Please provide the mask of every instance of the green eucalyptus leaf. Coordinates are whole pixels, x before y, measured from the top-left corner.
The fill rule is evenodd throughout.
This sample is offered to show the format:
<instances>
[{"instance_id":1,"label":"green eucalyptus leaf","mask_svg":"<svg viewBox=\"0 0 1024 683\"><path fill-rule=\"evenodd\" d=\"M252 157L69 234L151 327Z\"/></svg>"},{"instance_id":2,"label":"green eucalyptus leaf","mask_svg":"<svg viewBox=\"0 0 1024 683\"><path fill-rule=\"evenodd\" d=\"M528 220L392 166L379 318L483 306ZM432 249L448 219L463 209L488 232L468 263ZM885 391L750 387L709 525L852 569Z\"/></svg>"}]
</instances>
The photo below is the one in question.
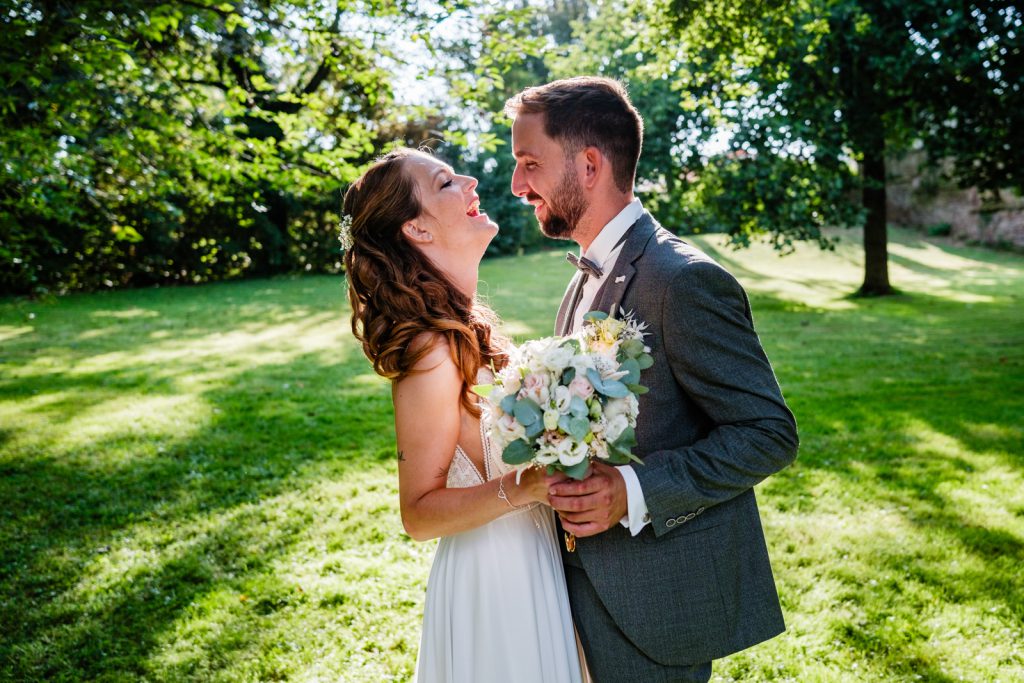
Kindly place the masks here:
<instances>
[{"instance_id":1,"label":"green eucalyptus leaf","mask_svg":"<svg viewBox=\"0 0 1024 683\"><path fill-rule=\"evenodd\" d=\"M512 465L517 465L529 462L534 457L534 451L529 444L519 438L506 446L502 454L502 460L506 463Z\"/></svg>"},{"instance_id":2,"label":"green eucalyptus leaf","mask_svg":"<svg viewBox=\"0 0 1024 683\"><path fill-rule=\"evenodd\" d=\"M513 413L516 420L525 426L529 426L535 422L541 421L543 416L543 412L537 403L527 397L516 401Z\"/></svg>"},{"instance_id":3,"label":"green eucalyptus leaf","mask_svg":"<svg viewBox=\"0 0 1024 683\"><path fill-rule=\"evenodd\" d=\"M575 465L569 466L562 466L561 468L564 473L571 478L576 480L580 480L584 479L590 466L590 462L588 458L585 458Z\"/></svg>"},{"instance_id":4,"label":"green eucalyptus leaf","mask_svg":"<svg viewBox=\"0 0 1024 683\"><path fill-rule=\"evenodd\" d=\"M632 358L624 360L620 365L620 370L629 373L618 380L627 385L638 383L640 376L640 367L638 361Z\"/></svg>"},{"instance_id":5,"label":"green eucalyptus leaf","mask_svg":"<svg viewBox=\"0 0 1024 683\"><path fill-rule=\"evenodd\" d=\"M569 408L570 414L576 417L582 417L588 415L589 411L589 408L586 402L581 397L574 395L571 400Z\"/></svg>"},{"instance_id":6,"label":"green eucalyptus leaf","mask_svg":"<svg viewBox=\"0 0 1024 683\"><path fill-rule=\"evenodd\" d=\"M558 422L558 425L562 432L566 434L570 434L570 423L571 417L568 415L560 415Z\"/></svg>"},{"instance_id":7,"label":"green eucalyptus leaf","mask_svg":"<svg viewBox=\"0 0 1024 683\"><path fill-rule=\"evenodd\" d=\"M634 427L627 427L612 444L617 448L627 450L637 445L637 441Z\"/></svg>"},{"instance_id":8,"label":"green eucalyptus leaf","mask_svg":"<svg viewBox=\"0 0 1024 683\"><path fill-rule=\"evenodd\" d=\"M630 339L623 342L620 346L620 352L625 353L627 357L634 358L644 353L644 345L642 341L635 339Z\"/></svg>"},{"instance_id":9,"label":"green eucalyptus leaf","mask_svg":"<svg viewBox=\"0 0 1024 683\"><path fill-rule=\"evenodd\" d=\"M532 439L542 433L545 428L542 420L536 420L528 425L524 425L525 435Z\"/></svg>"},{"instance_id":10,"label":"green eucalyptus leaf","mask_svg":"<svg viewBox=\"0 0 1024 683\"><path fill-rule=\"evenodd\" d=\"M572 338L568 338L559 346L564 347L571 347L577 355L582 349L581 345L578 339Z\"/></svg>"},{"instance_id":11,"label":"green eucalyptus leaf","mask_svg":"<svg viewBox=\"0 0 1024 683\"><path fill-rule=\"evenodd\" d=\"M569 419L569 428L568 433L572 436L575 441L579 442L584 440L590 431L590 423L587 418L574 417Z\"/></svg>"},{"instance_id":12,"label":"green eucalyptus leaf","mask_svg":"<svg viewBox=\"0 0 1024 683\"><path fill-rule=\"evenodd\" d=\"M601 392L604 395L610 398L623 398L629 395L629 390L625 384L617 380L606 380L603 385Z\"/></svg>"},{"instance_id":13,"label":"green eucalyptus leaf","mask_svg":"<svg viewBox=\"0 0 1024 683\"><path fill-rule=\"evenodd\" d=\"M509 414L514 414L515 405L517 400L515 395L507 395L500 403L500 407L504 413Z\"/></svg>"},{"instance_id":14,"label":"green eucalyptus leaf","mask_svg":"<svg viewBox=\"0 0 1024 683\"><path fill-rule=\"evenodd\" d=\"M592 368L587 368L587 379L589 380L596 390L603 393L602 389L604 385L604 381L596 369Z\"/></svg>"}]
</instances>

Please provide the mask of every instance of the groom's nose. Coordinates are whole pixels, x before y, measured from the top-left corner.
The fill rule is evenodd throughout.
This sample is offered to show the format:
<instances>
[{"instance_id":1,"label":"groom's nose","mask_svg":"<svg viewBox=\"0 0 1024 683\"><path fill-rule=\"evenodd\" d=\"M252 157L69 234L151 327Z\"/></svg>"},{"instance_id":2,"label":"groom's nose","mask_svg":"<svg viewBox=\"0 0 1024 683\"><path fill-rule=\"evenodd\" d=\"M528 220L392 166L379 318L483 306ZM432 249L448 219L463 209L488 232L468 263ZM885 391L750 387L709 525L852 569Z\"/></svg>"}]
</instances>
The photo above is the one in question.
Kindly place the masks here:
<instances>
[{"instance_id":1,"label":"groom's nose","mask_svg":"<svg viewBox=\"0 0 1024 683\"><path fill-rule=\"evenodd\" d=\"M517 163L512 174L511 187L511 192L518 197L523 197L529 192L529 186L525 181L521 165Z\"/></svg>"}]
</instances>

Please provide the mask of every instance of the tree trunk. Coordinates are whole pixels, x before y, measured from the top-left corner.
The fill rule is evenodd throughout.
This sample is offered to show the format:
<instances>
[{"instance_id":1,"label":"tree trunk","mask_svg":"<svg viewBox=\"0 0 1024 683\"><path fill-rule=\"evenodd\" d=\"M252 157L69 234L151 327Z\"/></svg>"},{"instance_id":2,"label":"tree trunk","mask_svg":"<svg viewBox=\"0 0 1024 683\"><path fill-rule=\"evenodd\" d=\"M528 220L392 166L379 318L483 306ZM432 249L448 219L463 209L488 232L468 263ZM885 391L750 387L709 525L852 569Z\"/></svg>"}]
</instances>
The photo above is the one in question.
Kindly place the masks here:
<instances>
[{"instance_id":1,"label":"tree trunk","mask_svg":"<svg viewBox=\"0 0 1024 683\"><path fill-rule=\"evenodd\" d=\"M880 136L864 152L863 167L863 185L862 202L867 214L863 234L863 242L865 257L865 270L863 283L858 293L862 296L881 296L895 293L889 282L888 268L885 148L884 138Z\"/></svg>"}]
</instances>

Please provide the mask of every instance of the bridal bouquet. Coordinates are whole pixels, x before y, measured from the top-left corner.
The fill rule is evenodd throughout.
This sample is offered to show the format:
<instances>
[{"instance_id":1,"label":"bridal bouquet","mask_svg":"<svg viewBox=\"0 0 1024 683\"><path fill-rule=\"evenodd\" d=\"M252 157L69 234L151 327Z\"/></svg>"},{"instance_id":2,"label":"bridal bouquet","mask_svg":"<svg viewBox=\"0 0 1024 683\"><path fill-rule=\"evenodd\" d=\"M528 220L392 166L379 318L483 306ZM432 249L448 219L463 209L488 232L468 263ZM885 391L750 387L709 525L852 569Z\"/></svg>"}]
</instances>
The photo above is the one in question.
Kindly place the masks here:
<instances>
[{"instance_id":1,"label":"bridal bouquet","mask_svg":"<svg viewBox=\"0 0 1024 683\"><path fill-rule=\"evenodd\" d=\"M491 437L501 450L504 462L524 469L531 466L545 466L549 473L560 471L575 479L583 479L591 460L595 459L612 464L641 463L630 451L636 445L635 428L638 411L638 396L648 389L639 384L640 372L654 363L643 341L645 325L628 314L619 319L597 310L586 314L582 328L576 334L566 337L550 337L527 342L511 351L509 363L496 375L493 384L475 386L475 391L484 398L483 417Z\"/></svg>"}]
</instances>

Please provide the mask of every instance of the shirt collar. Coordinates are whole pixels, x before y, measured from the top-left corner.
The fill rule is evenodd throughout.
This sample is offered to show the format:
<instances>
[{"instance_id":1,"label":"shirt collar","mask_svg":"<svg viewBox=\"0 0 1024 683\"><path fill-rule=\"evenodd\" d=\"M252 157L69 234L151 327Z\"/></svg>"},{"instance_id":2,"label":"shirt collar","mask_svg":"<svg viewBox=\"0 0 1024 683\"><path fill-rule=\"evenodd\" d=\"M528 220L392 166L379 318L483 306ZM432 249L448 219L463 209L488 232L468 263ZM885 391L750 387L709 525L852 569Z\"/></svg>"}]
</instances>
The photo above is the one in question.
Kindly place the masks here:
<instances>
[{"instance_id":1,"label":"shirt collar","mask_svg":"<svg viewBox=\"0 0 1024 683\"><path fill-rule=\"evenodd\" d=\"M620 240L626 232L641 216L643 212L643 208L639 199L635 198L610 221L606 224L591 244L583 256L602 267L614 251Z\"/></svg>"}]
</instances>

